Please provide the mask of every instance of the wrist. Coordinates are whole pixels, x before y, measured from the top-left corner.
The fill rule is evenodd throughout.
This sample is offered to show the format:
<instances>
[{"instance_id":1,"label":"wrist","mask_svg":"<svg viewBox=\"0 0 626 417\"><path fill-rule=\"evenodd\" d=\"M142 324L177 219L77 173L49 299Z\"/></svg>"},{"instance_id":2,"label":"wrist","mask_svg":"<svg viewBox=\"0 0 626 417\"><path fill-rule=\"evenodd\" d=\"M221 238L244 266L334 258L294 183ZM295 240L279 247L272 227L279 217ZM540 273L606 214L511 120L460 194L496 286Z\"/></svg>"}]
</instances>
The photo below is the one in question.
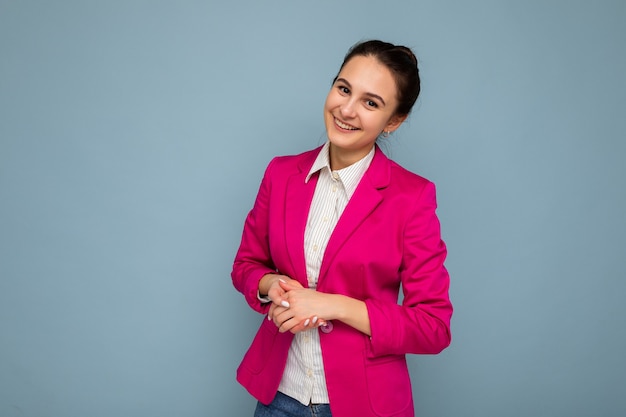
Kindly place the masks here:
<instances>
[{"instance_id":1,"label":"wrist","mask_svg":"<svg viewBox=\"0 0 626 417\"><path fill-rule=\"evenodd\" d=\"M271 288L274 283L278 282L279 276L276 274L266 274L260 279L258 286L258 293L260 297L267 298Z\"/></svg>"}]
</instances>

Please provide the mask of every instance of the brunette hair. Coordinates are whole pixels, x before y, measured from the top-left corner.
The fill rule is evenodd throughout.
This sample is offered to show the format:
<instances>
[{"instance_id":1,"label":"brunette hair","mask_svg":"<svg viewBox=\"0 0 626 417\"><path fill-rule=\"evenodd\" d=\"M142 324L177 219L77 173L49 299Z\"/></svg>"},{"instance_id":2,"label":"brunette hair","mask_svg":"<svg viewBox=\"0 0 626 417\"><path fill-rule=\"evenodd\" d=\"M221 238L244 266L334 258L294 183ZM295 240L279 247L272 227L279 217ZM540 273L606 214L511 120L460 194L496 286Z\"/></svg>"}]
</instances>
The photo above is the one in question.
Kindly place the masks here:
<instances>
[{"instance_id":1,"label":"brunette hair","mask_svg":"<svg viewBox=\"0 0 626 417\"><path fill-rule=\"evenodd\" d=\"M398 104L395 114L403 116L409 114L420 93L420 82L417 58L408 47L396 45L378 40L370 40L357 43L351 47L346 55L337 75L332 82L335 82L339 74L348 61L356 56L371 56L375 58L390 70L396 83Z\"/></svg>"}]
</instances>

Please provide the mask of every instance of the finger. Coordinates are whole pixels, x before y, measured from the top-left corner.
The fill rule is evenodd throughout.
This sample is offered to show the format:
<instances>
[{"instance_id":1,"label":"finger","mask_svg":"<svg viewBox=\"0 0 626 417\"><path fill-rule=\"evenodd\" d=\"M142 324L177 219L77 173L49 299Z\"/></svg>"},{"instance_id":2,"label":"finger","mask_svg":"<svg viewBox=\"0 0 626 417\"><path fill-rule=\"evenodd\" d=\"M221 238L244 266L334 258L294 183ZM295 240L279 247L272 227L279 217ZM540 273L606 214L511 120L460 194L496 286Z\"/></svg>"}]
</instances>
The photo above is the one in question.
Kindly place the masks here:
<instances>
[{"instance_id":1,"label":"finger","mask_svg":"<svg viewBox=\"0 0 626 417\"><path fill-rule=\"evenodd\" d=\"M287 308L289 308L290 305L286 298L288 297L287 293L284 293L280 295L275 297L270 297L274 306L281 306Z\"/></svg>"},{"instance_id":2,"label":"finger","mask_svg":"<svg viewBox=\"0 0 626 417\"><path fill-rule=\"evenodd\" d=\"M302 286L298 281L292 280L291 279L288 283L287 281L283 279L279 279L278 281L280 288L287 292L295 289L299 289L303 287Z\"/></svg>"},{"instance_id":3,"label":"finger","mask_svg":"<svg viewBox=\"0 0 626 417\"><path fill-rule=\"evenodd\" d=\"M280 328L285 323L294 317L294 313L288 309L280 306L277 306L274 312L273 319L276 326ZM292 323L292 327L293 326L296 322Z\"/></svg>"},{"instance_id":4,"label":"finger","mask_svg":"<svg viewBox=\"0 0 626 417\"><path fill-rule=\"evenodd\" d=\"M281 279L278 280L279 287L285 291L289 291L290 290L294 288L286 282L288 281L286 281L281 278Z\"/></svg>"},{"instance_id":5,"label":"finger","mask_svg":"<svg viewBox=\"0 0 626 417\"><path fill-rule=\"evenodd\" d=\"M309 323L309 326L304 326L304 323L301 323L291 328L290 331L291 333L296 334L303 331L309 330L310 328L311 323Z\"/></svg>"},{"instance_id":6,"label":"finger","mask_svg":"<svg viewBox=\"0 0 626 417\"><path fill-rule=\"evenodd\" d=\"M302 284L297 280L289 277L287 276L283 276L283 277L279 279L279 286L281 281L291 287L291 289L299 289L304 288Z\"/></svg>"},{"instance_id":7,"label":"finger","mask_svg":"<svg viewBox=\"0 0 626 417\"><path fill-rule=\"evenodd\" d=\"M293 318L289 318L289 319L283 322L279 327L279 332L284 333L288 331L293 331L294 328L297 327L297 323Z\"/></svg>"},{"instance_id":8,"label":"finger","mask_svg":"<svg viewBox=\"0 0 626 417\"><path fill-rule=\"evenodd\" d=\"M270 306L267 317L268 321L271 321L273 317L276 307L276 305L272 303Z\"/></svg>"},{"instance_id":9,"label":"finger","mask_svg":"<svg viewBox=\"0 0 626 417\"><path fill-rule=\"evenodd\" d=\"M288 309L284 309L284 311L278 315L275 315L275 322L279 323L281 324L277 324L281 332L291 331L294 334L307 329L311 322L310 318L305 318L295 315L293 311Z\"/></svg>"},{"instance_id":10,"label":"finger","mask_svg":"<svg viewBox=\"0 0 626 417\"><path fill-rule=\"evenodd\" d=\"M308 318L302 322L301 322L297 325L296 325L288 330L294 334L295 334L305 330L307 330L312 327L317 327L320 325L318 324L316 325L317 322L320 321L317 316L315 316L311 318Z\"/></svg>"},{"instance_id":11,"label":"finger","mask_svg":"<svg viewBox=\"0 0 626 417\"><path fill-rule=\"evenodd\" d=\"M280 321L278 320L278 316L282 313L287 310L286 308L273 304L271 305L268 315L268 320L270 321L274 321L277 327L280 326Z\"/></svg>"},{"instance_id":12,"label":"finger","mask_svg":"<svg viewBox=\"0 0 626 417\"><path fill-rule=\"evenodd\" d=\"M304 326L303 323L299 323L289 328L289 331L294 334L307 330L309 330L309 328Z\"/></svg>"}]
</instances>

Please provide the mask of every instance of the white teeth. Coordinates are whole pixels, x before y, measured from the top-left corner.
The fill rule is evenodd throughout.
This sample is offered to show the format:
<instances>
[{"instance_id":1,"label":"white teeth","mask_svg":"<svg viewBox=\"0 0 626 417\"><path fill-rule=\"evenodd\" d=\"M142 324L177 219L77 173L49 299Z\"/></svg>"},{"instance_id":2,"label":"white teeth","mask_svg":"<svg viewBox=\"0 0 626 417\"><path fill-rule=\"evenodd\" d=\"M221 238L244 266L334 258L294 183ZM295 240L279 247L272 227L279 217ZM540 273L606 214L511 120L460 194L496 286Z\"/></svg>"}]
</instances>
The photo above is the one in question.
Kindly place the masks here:
<instances>
[{"instance_id":1,"label":"white teeth","mask_svg":"<svg viewBox=\"0 0 626 417\"><path fill-rule=\"evenodd\" d=\"M358 128L352 126L344 123L337 119L335 119L335 122L340 128L348 130L358 130Z\"/></svg>"}]
</instances>

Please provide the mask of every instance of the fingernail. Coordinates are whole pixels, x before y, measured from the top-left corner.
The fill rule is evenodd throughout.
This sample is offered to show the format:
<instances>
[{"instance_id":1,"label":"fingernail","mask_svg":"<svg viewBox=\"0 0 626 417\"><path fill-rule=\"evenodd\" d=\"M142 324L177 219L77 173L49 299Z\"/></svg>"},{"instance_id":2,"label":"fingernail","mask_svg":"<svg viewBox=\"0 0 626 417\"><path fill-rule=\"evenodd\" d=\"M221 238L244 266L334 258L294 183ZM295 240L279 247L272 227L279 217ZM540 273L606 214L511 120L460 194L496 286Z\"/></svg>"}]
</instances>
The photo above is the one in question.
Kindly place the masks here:
<instances>
[{"instance_id":1,"label":"fingernail","mask_svg":"<svg viewBox=\"0 0 626 417\"><path fill-rule=\"evenodd\" d=\"M269 314L267 316L267 320L270 321L271 321L271 318Z\"/></svg>"},{"instance_id":2,"label":"fingernail","mask_svg":"<svg viewBox=\"0 0 626 417\"><path fill-rule=\"evenodd\" d=\"M290 306L288 302L284 300L282 301L281 302L281 306L286 307L284 308L289 308Z\"/></svg>"},{"instance_id":3,"label":"fingernail","mask_svg":"<svg viewBox=\"0 0 626 417\"><path fill-rule=\"evenodd\" d=\"M309 319L306 319L304 323L304 325L305 327L309 325L310 321Z\"/></svg>"},{"instance_id":4,"label":"fingernail","mask_svg":"<svg viewBox=\"0 0 626 417\"><path fill-rule=\"evenodd\" d=\"M314 316L312 320L312 323L315 324L317 322L318 318L317 316Z\"/></svg>"},{"instance_id":5,"label":"fingernail","mask_svg":"<svg viewBox=\"0 0 626 417\"><path fill-rule=\"evenodd\" d=\"M286 284L286 281L281 278L279 278L279 281Z\"/></svg>"}]
</instances>

